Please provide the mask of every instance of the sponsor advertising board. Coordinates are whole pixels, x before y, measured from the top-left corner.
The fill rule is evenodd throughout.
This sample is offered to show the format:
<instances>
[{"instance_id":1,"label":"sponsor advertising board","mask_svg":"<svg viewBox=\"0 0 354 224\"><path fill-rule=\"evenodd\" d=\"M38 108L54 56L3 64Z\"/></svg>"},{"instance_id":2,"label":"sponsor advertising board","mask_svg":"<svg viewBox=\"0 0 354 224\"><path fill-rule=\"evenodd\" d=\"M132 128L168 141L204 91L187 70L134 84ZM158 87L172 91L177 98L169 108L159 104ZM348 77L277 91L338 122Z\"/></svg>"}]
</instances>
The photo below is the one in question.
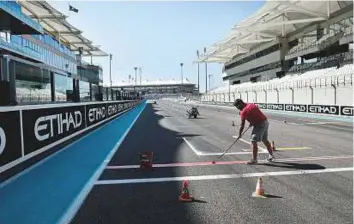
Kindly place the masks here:
<instances>
[{"instance_id":1,"label":"sponsor advertising board","mask_svg":"<svg viewBox=\"0 0 354 224\"><path fill-rule=\"evenodd\" d=\"M21 142L20 119L20 115L19 111L11 111L9 112L0 112L0 166L4 165L17 159L22 156L21 147Z\"/></svg>"},{"instance_id":2,"label":"sponsor advertising board","mask_svg":"<svg viewBox=\"0 0 354 224\"><path fill-rule=\"evenodd\" d=\"M47 107L43 104L43 108L25 108L20 111L21 107L15 111L10 111L0 112L0 167L42 148L48 145L56 142L77 132L112 117L116 116L120 113L139 104L139 101L131 102L108 102L96 104L92 104L72 106L59 105L56 107ZM22 133L21 130L21 112L22 114Z\"/></svg>"},{"instance_id":3,"label":"sponsor advertising board","mask_svg":"<svg viewBox=\"0 0 354 224\"><path fill-rule=\"evenodd\" d=\"M85 106L73 106L71 107L63 107L49 108L39 109L23 110L23 126L24 148L25 154L28 154L36 150L54 142L58 141L60 139L70 135L77 131L84 129L86 127L85 120Z\"/></svg>"},{"instance_id":4,"label":"sponsor advertising board","mask_svg":"<svg viewBox=\"0 0 354 224\"><path fill-rule=\"evenodd\" d=\"M284 110L284 104L267 104L267 109L272 110Z\"/></svg>"},{"instance_id":5,"label":"sponsor advertising board","mask_svg":"<svg viewBox=\"0 0 354 224\"><path fill-rule=\"evenodd\" d=\"M284 107L285 111L298 112L307 112L307 105L297 104L284 104Z\"/></svg>"},{"instance_id":6,"label":"sponsor advertising board","mask_svg":"<svg viewBox=\"0 0 354 224\"><path fill-rule=\"evenodd\" d=\"M340 115L345 116L353 116L353 106L341 106L341 108Z\"/></svg>"},{"instance_id":7,"label":"sponsor advertising board","mask_svg":"<svg viewBox=\"0 0 354 224\"><path fill-rule=\"evenodd\" d=\"M315 113L326 114L335 115L339 115L339 106L333 105L308 105L308 113Z\"/></svg>"}]
</instances>

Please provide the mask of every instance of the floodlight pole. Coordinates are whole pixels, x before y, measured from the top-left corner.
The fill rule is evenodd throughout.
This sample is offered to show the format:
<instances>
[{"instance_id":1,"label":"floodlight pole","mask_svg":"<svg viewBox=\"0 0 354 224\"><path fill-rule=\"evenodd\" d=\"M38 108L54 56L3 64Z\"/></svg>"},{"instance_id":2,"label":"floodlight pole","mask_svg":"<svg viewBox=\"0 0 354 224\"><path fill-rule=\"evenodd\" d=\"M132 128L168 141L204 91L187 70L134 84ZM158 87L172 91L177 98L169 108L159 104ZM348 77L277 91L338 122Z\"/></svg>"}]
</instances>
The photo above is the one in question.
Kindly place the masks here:
<instances>
[{"instance_id":1,"label":"floodlight pole","mask_svg":"<svg viewBox=\"0 0 354 224\"><path fill-rule=\"evenodd\" d=\"M134 67L135 73L135 78L134 83L135 81L134 86L134 92L136 92L137 78L137 67Z\"/></svg>"},{"instance_id":2,"label":"floodlight pole","mask_svg":"<svg viewBox=\"0 0 354 224\"><path fill-rule=\"evenodd\" d=\"M205 81L206 81L205 85L206 89L205 91L207 94L208 90L207 85L208 81L208 77L207 72L208 74L207 69L207 61L205 61ZM206 47L204 47L204 54L206 54Z\"/></svg>"},{"instance_id":3,"label":"floodlight pole","mask_svg":"<svg viewBox=\"0 0 354 224\"><path fill-rule=\"evenodd\" d=\"M181 86L182 96L183 94L183 63L180 63L181 69Z\"/></svg>"},{"instance_id":4,"label":"floodlight pole","mask_svg":"<svg viewBox=\"0 0 354 224\"><path fill-rule=\"evenodd\" d=\"M109 65L110 67L108 68L110 68L109 72L110 76L110 88L112 88L112 81L111 70L112 58L112 54L110 54L109 57L110 57L110 61Z\"/></svg>"},{"instance_id":5,"label":"floodlight pole","mask_svg":"<svg viewBox=\"0 0 354 224\"><path fill-rule=\"evenodd\" d=\"M198 78L197 76L198 82L198 95L200 93L199 78L200 74L198 73L200 73L199 58L199 50L197 50L197 56L198 60L197 67L197 74Z\"/></svg>"}]
</instances>

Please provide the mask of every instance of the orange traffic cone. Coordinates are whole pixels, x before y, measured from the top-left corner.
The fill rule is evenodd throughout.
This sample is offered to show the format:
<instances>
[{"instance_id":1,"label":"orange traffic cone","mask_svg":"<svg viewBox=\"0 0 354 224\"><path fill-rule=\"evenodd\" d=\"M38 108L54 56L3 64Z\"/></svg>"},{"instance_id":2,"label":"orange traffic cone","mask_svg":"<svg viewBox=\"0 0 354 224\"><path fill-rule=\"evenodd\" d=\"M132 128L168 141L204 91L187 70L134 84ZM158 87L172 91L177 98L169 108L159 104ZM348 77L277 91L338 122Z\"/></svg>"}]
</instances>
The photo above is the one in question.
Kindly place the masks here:
<instances>
[{"instance_id":1,"label":"orange traffic cone","mask_svg":"<svg viewBox=\"0 0 354 224\"><path fill-rule=\"evenodd\" d=\"M275 145L274 141L273 140L271 145L272 149L273 153L275 151L277 151Z\"/></svg>"},{"instance_id":2,"label":"orange traffic cone","mask_svg":"<svg viewBox=\"0 0 354 224\"><path fill-rule=\"evenodd\" d=\"M179 201L182 202L190 202L194 200L193 195L192 197L189 193L188 186L188 181L184 180L186 181L183 181L182 190L181 195L179 197Z\"/></svg>"},{"instance_id":3,"label":"orange traffic cone","mask_svg":"<svg viewBox=\"0 0 354 224\"><path fill-rule=\"evenodd\" d=\"M255 192L251 195L254 197L265 197L264 189L263 187L262 178L259 178L257 184Z\"/></svg>"}]
</instances>

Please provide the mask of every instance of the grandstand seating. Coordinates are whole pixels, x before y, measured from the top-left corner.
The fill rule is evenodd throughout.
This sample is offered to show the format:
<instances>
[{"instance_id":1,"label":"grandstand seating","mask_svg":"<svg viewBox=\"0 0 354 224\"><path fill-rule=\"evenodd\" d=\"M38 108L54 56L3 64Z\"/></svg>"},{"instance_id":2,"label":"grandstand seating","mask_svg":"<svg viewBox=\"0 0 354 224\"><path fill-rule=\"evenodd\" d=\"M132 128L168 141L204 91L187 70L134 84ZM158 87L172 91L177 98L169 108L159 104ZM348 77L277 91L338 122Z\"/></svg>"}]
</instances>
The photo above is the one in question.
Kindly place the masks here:
<instances>
[{"instance_id":1,"label":"grandstand seating","mask_svg":"<svg viewBox=\"0 0 354 224\"><path fill-rule=\"evenodd\" d=\"M351 17L351 19L343 21L343 23L347 26L345 27L341 26L338 24L336 24L331 27L330 28L328 33L324 35L319 39L317 41L316 37L309 37L311 38L306 37L302 39L303 41L289 50L286 59L296 56L298 53L305 54L319 50L327 47L337 41L342 37L348 36L353 34L352 19ZM351 25L350 23L351 20Z\"/></svg>"},{"instance_id":2,"label":"grandstand seating","mask_svg":"<svg viewBox=\"0 0 354 224\"><path fill-rule=\"evenodd\" d=\"M339 86L352 85L354 69L352 64L346 64L338 68L333 67L308 71L302 73L298 73L288 74L281 78L274 79L267 81L253 83L251 82L247 82L236 85L230 85L230 95L237 93L256 91L268 90L272 91L276 89L281 90L281 89L300 88L312 87ZM202 97L202 101L228 102L229 87L228 83L222 83L224 84L212 90L207 94Z\"/></svg>"}]
</instances>

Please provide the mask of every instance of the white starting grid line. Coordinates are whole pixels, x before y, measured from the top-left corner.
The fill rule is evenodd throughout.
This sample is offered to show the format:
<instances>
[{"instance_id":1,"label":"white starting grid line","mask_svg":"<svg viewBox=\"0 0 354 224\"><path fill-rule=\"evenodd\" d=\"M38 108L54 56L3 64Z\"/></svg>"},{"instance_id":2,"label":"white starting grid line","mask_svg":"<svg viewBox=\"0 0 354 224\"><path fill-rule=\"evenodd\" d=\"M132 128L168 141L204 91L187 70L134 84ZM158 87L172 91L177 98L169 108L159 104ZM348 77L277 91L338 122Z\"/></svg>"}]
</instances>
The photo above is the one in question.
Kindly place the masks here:
<instances>
[{"instance_id":1,"label":"white starting grid line","mask_svg":"<svg viewBox=\"0 0 354 224\"><path fill-rule=\"evenodd\" d=\"M130 179L108 180L101 180L96 182L95 185L102 185L123 184L130 184L145 183L168 182L175 182L189 180L187 181L196 180L206 180L229 179L245 178L252 177L263 177L278 176L301 175L311 174L328 173L338 172L353 171L354 167L344 167L340 168L330 168L315 170L308 170L286 171L267 172L257 173L232 174L209 175L193 176L174 177L154 178Z\"/></svg>"},{"instance_id":2,"label":"white starting grid line","mask_svg":"<svg viewBox=\"0 0 354 224\"><path fill-rule=\"evenodd\" d=\"M216 156L221 155L224 153L222 152L215 152L217 153L201 151L195 148L191 143L191 142L186 139L187 138L182 137L182 138L186 143L198 157L201 156ZM248 151L246 150L248 149L241 149L244 151L240 152L229 152L224 154L227 155L239 155L252 154L252 152ZM259 147L259 153L264 153L262 154L268 153L267 150L261 147ZM239 140L248 144L252 144L250 142L241 138Z\"/></svg>"}]
</instances>

